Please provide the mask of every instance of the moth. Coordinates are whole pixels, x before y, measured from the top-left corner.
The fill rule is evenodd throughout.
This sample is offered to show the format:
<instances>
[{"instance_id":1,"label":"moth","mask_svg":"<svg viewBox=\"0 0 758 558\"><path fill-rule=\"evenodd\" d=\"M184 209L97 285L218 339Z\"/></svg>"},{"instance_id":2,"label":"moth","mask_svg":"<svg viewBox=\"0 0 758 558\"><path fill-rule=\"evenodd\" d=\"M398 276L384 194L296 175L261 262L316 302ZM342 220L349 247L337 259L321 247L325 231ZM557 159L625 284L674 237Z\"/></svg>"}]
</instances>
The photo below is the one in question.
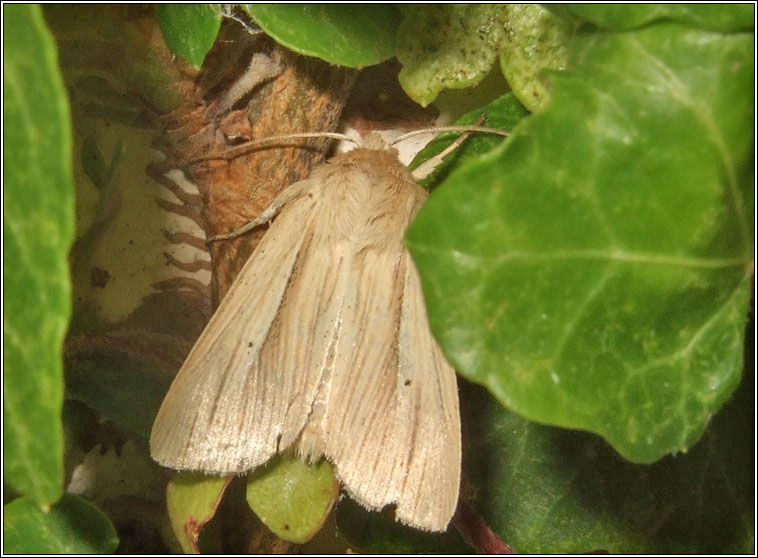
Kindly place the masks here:
<instances>
[{"instance_id":1,"label":"moth","mask_svg":"<svg viewBox=\"0 0 758 558\"><path fill-rule=\"evenodd\" d=\"M272 223L192 349L165 397L151 431L151 456L163 466L223 475L245 473L293 445L300 456L313 461L326 456L348 494L369 510L396 503L396 520L425 531L445 531L457 506L461 466L461 437L456 375L430 331L419 275L403 242L404 233L428 195L380 136L372 133L362 145L316 168L309 177L286 188L248 229L267 222Z\"/></svg>"}]
</instances>

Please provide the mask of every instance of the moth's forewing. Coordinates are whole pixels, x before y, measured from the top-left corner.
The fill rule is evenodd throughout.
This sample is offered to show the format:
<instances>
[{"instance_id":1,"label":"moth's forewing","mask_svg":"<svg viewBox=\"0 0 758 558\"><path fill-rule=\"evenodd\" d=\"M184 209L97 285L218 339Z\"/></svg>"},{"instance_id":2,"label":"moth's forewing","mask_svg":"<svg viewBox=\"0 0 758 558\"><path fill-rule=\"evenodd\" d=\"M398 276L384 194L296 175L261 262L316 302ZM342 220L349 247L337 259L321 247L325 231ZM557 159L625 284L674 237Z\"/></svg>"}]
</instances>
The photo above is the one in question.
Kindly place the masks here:
<instances>
[{"instance_id":1,"label":"moth's forewing","mask_svg":"<svg viewBox=\"0 0 758 558\"><path fill-rule=\"evenodd\" d=\"M225 474L248 471L297 441L299 452L317 459L322 453L331 460L348 493L371 510L396 503L398 520L421 529L445 530L456 508L461 460L459 411L455 374L430 333L418 274L402 242L405 230L426 196L392 152L379 149L355 149L316 169L297 195L290 198L229 291L180 370L158 414L151 437L151 453L156 460L169 467Z\"/></svg>"}]
</instances>

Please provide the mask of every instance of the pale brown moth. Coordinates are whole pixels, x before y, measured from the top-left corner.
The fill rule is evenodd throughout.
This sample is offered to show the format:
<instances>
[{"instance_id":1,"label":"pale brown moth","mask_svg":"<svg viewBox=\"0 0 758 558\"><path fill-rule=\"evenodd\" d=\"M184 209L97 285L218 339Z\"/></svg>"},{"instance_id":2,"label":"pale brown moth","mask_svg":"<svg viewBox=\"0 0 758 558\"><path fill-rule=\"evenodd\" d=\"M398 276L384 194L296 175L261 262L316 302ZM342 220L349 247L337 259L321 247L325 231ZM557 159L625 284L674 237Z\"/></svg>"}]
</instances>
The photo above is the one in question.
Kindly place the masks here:
<instances>
[{"instance_id":1,"label":"pale brown moth","mask_svg":"<svg viewBox=\"0 0 758 558\"><path fill-rule=\"evenodd\" d=\"M398 521L428 531L445 531L457 505L461 462L461 438L456 376L430 331L418 272L403 242L404 233L428 195L378 134L372 134L358 149L336 156L314 170L310 177L285 189L261 216L243 230L274 220L184 362L163 402L153 426L150 443L153 458L165 466L225 475L248 472L294 444L300 456L314 461L326 456L349 495L369 510L395 504Z\"/></svg>"}]
</instances>

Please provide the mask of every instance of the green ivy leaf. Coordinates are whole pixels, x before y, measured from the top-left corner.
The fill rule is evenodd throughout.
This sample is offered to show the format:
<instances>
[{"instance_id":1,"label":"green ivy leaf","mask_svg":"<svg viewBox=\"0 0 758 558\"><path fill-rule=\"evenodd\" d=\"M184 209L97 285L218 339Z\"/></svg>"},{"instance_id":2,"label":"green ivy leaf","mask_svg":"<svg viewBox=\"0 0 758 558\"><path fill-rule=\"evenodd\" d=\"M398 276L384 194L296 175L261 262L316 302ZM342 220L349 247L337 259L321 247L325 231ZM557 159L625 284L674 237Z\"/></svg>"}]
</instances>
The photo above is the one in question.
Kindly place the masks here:
<instances>
[{"instance_id":1,"label":"green ivy leaf","mask_svg":"<svg viewBox=\"0 0 758 558\"><path fill-rule=\"evenodd\" d=\"M513 4L508 6L508 24L509 32L505 35L499 55L501 69L513 91L522 103L532 112L540 110L549 99L549 85L541 74L545 70L564 70L568 59L568 45L573 33L573 24L538 4Z\"/></svg>"},{"instance_id":2,"label":"green ivy leaf","mask_svg":"<svg viewBox=\"0 0 758 558\"><path fill-rule=\"evenodd\" d=\"M565 6L569 11L599 26L617 30L633 29L658 20L671 20L714 31L735 31L752 29L754 25L755 6L751 4L647 4L621 5L599 4L572 4Z\"/></svg>"},{"instance_id":3,"label":"green ivy leaf","mask_svg":"<svg viewBox=\"0 0 758 558\"><path fill-rule=\"evenodd\" d=\"M754 439L754 368L749 365L743 385L724 409L715 417L705 437L685 455L670 456L651 466L636 465L623 460L597 436L538 425L507 411L482 389L468 385L461 390L464 422L464 468L476 494L476 506L494 530L520 553L553 554L573 554L602 550L615 554L750 554L754 548L754 447L749 441Z\"/></svg>"},{"instance_id":4,"label":"green ivy leaf","mask_svg":"<svg viewBox=\"0 0 758 558\"><path fill-rule=\"evenodd\" d=\"M575 39L570 73L556 73L552 99L545 111L524 121L502 148L458 169L431 197L409 230L408 241L421 274L432 327L448 357L462 375L487 387L503 404L534 421L599 432L627 459L652 463L667 453L686 450L702 435L710 418L740 382L744 318L752 284L752 139L753 35L720 35L662 23L630 34L592 33Z\"/></svg>"},{"instance_id":5,"label":"green ivy leaf","mask_svg":"<svg viewBox=\"0 0 758 558\"><path fill-rule=\"evenodd\" d=\"M159 4L157 8L158 21L165 41L170 50L178 56L188 61L196 68L200 68L206 55L214 43L221 24L221 16L208 4Z\"/></svg>"},{"instance_id":6,"label":"green ivy leaf","mask_svg":"<svg viewBox=\"0 0 758 558\"><path fill-rule=\"evenodd\" d=\"M396 7L391 5L317 4L300 5L296 4L244 4L245 8L256 23L271 37L285 47L303 55L317 57L331 63L356 68L374 65L395 55L395 35L400 17Z\"/></svg>"},{"instance_id":7,"label":"green ivy leaf","mask_svg":"<svg viewBox=\"0 0 758 558\"><path fill-rule=\"evenodd\" d=\"M539 110L549 99L549 84L542 75L546 69L559 70L565 67L568 55L568 45L574 31L574 23L539 5L404 5L404 20L398 32L398 60L404 65L398 78L411 99L425 106L432 102L443 89L462 89L477 85L489 74L495 62L499 58L502 72L519 100L531 111Z\"/></svg>"},{"instance_id":8,"label":"green ivy leaf","mask_svg":"<svg viewBox=\"0 0 758 558\"><path fill-rule=\"evenodd\" d=\"M167 486L166 493L167 508L172 529L184 552L190 554L199 554L198 539L201 531L207 522L213 518L223 495L233 477L229 476L225 477L208 475L198 472L183 471L176 473Z\"/></svg>"},{"instance_id":9,"label":"green ivy leaf","mask_svg":"<svg viewBox=\"0 0 758 558\"><path fill-rule=\"evenodd\" d=\"M274 457L271 461L248 476L246 498L251 508L266 526L281 539L300 544L305 543L317 533L327 518L330 511L340 492L340 484L335 478L331 464L326 459L314 464L310 464L295 456L291 451Z\"/></svg>"},{"instance_id":10,"label":"green ivy leaf","mask_svg":"<svg viewBox=\"0 0 758 558\"><path fill-rule=\"evenodd\" d=\"M60 498L63 479L61 414L63 395L62 364L62 344L69 318L71 291L67 258L73 236L74 213L71 162L71 135L67 100L57 62L57 51L37 5L10 5L4 8L4 200L3 241L4 317L3 339L4 343L4 479L15 489L39 504L48 504Z\"/></svg>"},{"instance_id":11,"label":"green ivy leaf","mask_svg":"<svg viewBox=\"0 0 758 558\"><path fill-rule=\"evenodd\" d=\"M443 88L462 89L476 85L484 79L494 64L499 48L505 37L508 12L503 5L467 5L403 5L403 21L398 31L397 59L404 65L399 75L400 83L411 98L423 106L432 102Z\"/></svg>"},{"instance_id":12,"label":"green ivy leaf","mask_svg":"<svg viewBox=\"0 0 758 558\"><path fill-rule=\"evenodd\" d=\"M65 494L51 509L44 511L27 497L20 498L4 506L3 531L4 540L3 545L4 552L12 554L110 554L114 552L119 542L116 532L111 522L102 512L82 498L71 494Z\"/></svg>"},{"instance_id":13,"label":"green ivy leaf","mask_svg":"<svg viewBox=\"0 0 758 558\"><path fill-rule=\"evenodd\" d=\"M108 345L101 342L109 351L97 346L74 351L67 362L66 377L67 394L72 399L79 400L117 424L148 439L157 412L171 382L171 378L161 371L170 365L157 366L156 361L161 364L159 359L150 359L143 356L152 350L152 356L172 345L173 339L153 332L147 333L138 332L133 334L112 334L106 338ZM133 342L130 348L126 346L129 341ZM155 308L163 308L156 302Z\"/></svg>"}]
</instances>

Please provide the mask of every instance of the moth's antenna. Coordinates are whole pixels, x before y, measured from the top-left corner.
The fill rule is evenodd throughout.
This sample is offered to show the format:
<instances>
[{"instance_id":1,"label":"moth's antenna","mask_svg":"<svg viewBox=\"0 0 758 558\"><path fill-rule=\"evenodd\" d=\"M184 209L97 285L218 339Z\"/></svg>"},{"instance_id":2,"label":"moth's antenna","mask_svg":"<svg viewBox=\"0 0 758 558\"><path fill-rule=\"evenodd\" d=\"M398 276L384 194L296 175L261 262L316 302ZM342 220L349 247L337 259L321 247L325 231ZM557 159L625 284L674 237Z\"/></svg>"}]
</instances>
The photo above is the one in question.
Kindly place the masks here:
<instances>
[{"instance_id":1,"label":"moth's antenna","mask_svg":"<svg viewBox=\"0 0 758 558\"><path fill-rule=\"evenodd\" d=\"M390 147L409 138L418 135L439 132L455 131L466 132L471 132L490 133L503 136L508 136L509 133L499 129L476 126L447 126L443 127L438 127L415 130L402 135L396 138L389 143Z\"/></svg>"},{"instance_id":2,"label":"moth's antenna","mask_svg":"<svg viewBox=\"0 0 758 558\"><path fill-rule=\"evenodd\" d=\"M183 164L192 164L204 161L217 159L230 160L235 158L263 144L292 139L315 138L319 138L323 137L340 140L348 141L357 145L359 141L344 134L329 132L313 132L309 133L298 133L267 137L240 145L232 147L218 153L188 160Z\"/></svg>"},{"instance_id":3,"label":"moth's antenna","mask_svg":"<svg viewBox=\"0 0 758 558\"><path fill-rule=\"evenodd\" d=\"M456 149L474 132L492 133L503 136L507 136L510 134L499 129L480 127L487 117L483 114L473 126L455 126L431 128L413 131L405 134L397 138L390 143L390 146L418 134L434 132L455 131L465 132L456 139L445 149L441 152L427 160L410 173L417 181L427 177L441 162L447 155Z\"/></svg>"}]
</instances>

